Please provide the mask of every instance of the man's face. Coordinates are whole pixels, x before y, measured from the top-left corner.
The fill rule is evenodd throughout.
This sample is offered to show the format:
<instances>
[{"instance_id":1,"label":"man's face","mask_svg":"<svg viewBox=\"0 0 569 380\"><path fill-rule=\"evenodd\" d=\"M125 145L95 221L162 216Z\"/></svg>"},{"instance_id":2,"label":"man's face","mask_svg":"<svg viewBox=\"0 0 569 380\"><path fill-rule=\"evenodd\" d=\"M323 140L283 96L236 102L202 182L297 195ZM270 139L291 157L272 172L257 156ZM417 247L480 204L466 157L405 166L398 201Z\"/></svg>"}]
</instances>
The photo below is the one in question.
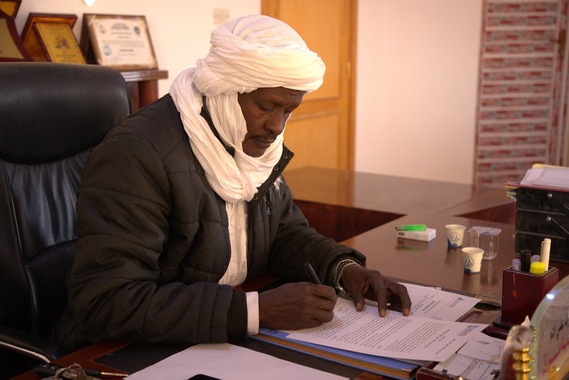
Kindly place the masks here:
<instances>
[{"instance_id":1,"label":"man's face","mask_svg":"<svg viewBox=\"0 0 569 380\"><path fill-rule=\"evenodd\" d=\"M260 88L249 93L238 94L238 101L245 119L247 128L247 133L242 144L243 151L248 155L254 157L260 157L283 131L287 120L292 112L299 106L305 93L304 91L293 90L281 87L275 88Z\"/></svg>"}]
</instances>

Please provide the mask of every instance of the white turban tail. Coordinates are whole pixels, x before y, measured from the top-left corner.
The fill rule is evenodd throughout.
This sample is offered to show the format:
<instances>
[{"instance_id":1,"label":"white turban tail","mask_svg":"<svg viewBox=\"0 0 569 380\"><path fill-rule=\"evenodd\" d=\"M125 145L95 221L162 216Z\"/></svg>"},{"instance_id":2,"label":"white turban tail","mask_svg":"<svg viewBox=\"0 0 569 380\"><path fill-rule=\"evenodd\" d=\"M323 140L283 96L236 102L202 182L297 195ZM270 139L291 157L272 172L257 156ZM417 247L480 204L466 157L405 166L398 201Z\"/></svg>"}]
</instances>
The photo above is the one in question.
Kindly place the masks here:
<instances>
[{"instance_id":1,"label":"white turban tail","mask_svg":"<svg viewBox=\"0 0 569 380\"><path fill-rule=\"evenodd\" d=\"M207 56L197 61L196 67L184 71L173 82L170 93L179 112L193 151L205 171L209 184L220 197L225 200L231 224L240 220L245 224L243 215L244 201L250 201L261 184L268 178L281 156L283 148L283 132L261 157L251 157L243 152L242 143L247 132L246 123L237 99L239 93L248 93L260 88L281 87L308 92L316 90L322 83L326 66L317 54L309 50L306 44L296 31L282 21L264 15L256 15L239 18L214 30L211 35L211 47ZM200 116L203 95L206 96L208 109L215 127L224 143L235 150L234 157L229 153L211 130L204 118ZM230 234L235 232L230 227Z\"/></svg>"}]
</instances>

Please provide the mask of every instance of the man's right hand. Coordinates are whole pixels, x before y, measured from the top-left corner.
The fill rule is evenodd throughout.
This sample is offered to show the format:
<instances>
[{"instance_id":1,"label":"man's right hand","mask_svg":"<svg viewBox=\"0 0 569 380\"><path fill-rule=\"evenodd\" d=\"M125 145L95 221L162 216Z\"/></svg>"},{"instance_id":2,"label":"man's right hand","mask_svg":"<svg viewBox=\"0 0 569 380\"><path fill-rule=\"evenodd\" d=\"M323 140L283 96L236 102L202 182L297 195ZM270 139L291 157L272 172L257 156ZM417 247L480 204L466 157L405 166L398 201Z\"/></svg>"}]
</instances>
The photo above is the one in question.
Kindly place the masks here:
<instances>
[{"instance_id":1,"label":"man's right hand","mask_svg":"<svg viewBox=\"0 0 569 380\"><path fill-rule=\"evenodd\" d=\"M288 329L293 330L315 327L320 325L333 319L333 312L337 299L335 291L332 287L305 282L300 283L292 283L286 284L274 289L259 293L259 310L260 326L266 328L282 330Z\"/></svg>"}]
</instances>

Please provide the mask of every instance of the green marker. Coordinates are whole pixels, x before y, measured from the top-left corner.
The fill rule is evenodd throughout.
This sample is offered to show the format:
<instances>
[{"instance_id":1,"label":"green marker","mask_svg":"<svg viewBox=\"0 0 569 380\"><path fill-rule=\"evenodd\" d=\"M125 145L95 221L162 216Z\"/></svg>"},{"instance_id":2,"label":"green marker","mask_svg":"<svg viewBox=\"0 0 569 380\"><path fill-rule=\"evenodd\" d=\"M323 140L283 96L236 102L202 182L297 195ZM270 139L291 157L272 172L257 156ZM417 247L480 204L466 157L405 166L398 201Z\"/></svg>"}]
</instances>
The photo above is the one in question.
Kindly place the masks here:
<instances>
[{"instance_id":1,"label":"green marker","mask_svg":"<svg viewBox=\"0 0 569 380\"><path fill-rule=\"evenodd\" d=\"M394 227L399 231L425 231L427 228L428 227L424 224L412 224L408 225L401 225Z\"/></svg>"}]
</instances>

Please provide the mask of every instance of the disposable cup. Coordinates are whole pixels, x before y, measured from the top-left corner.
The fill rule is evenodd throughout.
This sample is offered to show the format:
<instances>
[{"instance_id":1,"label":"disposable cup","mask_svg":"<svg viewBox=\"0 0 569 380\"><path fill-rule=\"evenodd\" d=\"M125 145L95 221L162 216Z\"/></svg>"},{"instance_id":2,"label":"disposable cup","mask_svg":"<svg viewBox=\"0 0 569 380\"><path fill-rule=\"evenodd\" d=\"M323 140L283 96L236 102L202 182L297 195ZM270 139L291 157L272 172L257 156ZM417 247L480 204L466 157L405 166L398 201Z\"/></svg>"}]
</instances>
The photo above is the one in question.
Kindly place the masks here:
<instances>
[{"instance_id":1,"label":"disposable cup","mask_svg":"<svg viewBox=\"0 0 569 380\"><path fill-rule=\"evenodd\" d=\"M466 228L464 225L456 224L446 224L447 238L448 246L454 248L458 248L462 247Z\"/></svg>"},{"instance_id":2,"label":"disposable cup","mask_svg":"<svg viewBox=\"0 0 569 380\"><path fill-rule=\"evenodd\" d=\"M484 250L480 248L474 247L463 247L462 250L463 259L464 267L464 272L472 274L480 273L481 269L481 265L484 252Z\"/></svg>"}]
</instances>

